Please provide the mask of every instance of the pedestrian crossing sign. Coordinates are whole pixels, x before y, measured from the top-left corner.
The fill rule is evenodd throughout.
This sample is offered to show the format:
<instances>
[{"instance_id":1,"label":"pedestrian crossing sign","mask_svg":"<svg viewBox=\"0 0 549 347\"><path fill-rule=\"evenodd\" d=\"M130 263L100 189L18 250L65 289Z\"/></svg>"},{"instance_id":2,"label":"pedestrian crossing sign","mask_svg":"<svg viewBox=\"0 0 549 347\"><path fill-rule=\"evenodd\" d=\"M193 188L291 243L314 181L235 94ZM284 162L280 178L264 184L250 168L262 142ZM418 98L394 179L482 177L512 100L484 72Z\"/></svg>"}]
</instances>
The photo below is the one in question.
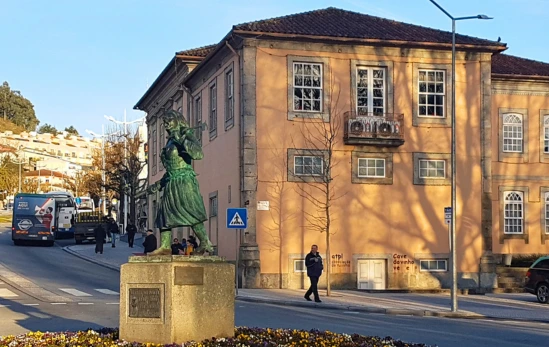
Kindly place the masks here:
<instances>
[{"instance_id":1,"label":"pedestrian crossing sign","mask_svg":"<svg viewBox=\"0 0 549 347\"><path fill-rule=\"evenodd\" d=\"M228 208L227 211L227 221L226 219L228 229L247 229L247 208Z\"/></svg>"}]
</instances>

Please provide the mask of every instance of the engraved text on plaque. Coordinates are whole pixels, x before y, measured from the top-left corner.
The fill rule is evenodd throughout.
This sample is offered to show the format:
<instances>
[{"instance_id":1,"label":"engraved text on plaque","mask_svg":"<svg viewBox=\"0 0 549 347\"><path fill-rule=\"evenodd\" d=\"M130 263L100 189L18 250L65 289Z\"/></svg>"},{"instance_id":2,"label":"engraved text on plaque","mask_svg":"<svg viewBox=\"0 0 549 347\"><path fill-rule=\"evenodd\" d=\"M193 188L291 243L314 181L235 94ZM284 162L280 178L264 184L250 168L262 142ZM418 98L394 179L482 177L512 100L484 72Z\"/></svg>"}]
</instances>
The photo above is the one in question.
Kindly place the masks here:
<instances>
[{"instance_id":1,"label":"engraved text on plaque","mask_svg":"<svg viewBox=\"0 0 549 347\"><path fill-rule=\"evenodd\" d=\"M129 317L134 318L161 318L161 293L159 288L129 288Z\"/></svg>"}]
</instances>

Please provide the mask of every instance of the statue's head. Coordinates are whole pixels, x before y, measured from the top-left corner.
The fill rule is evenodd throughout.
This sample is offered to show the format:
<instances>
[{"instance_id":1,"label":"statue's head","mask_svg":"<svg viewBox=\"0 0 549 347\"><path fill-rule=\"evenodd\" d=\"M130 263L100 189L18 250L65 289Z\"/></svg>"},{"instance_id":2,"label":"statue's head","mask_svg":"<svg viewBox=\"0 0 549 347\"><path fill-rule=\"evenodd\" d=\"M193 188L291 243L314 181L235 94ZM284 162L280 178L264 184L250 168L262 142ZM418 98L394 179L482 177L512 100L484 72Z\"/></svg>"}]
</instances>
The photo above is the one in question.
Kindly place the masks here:
<instances>
[{"instance_id":1,"label":"statue's head","mask_svg":"<svg viewBox=\"0 0 549 347\"><path fill-rule=\"evenodd\" d=\"M169 110L164 113L163 118L164 127L169 134L173 133L172 132L184 130L190 126L188 124L181 113L173 110Z\"/></svg>"}]
</instances>

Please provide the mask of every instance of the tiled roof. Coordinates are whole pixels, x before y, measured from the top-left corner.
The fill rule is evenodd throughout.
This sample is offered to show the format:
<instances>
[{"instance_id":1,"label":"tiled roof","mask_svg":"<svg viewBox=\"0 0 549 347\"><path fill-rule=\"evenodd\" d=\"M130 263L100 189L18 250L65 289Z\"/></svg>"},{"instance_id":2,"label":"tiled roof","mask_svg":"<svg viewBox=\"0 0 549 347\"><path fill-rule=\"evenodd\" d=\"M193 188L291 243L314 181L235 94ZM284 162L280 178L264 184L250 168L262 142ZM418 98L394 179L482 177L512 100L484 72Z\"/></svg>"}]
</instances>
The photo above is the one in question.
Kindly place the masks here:
<instances>
[{"instance_id":1,"label":"tiled roof","mask_svg":"<svg viewBox=\"0 0 549 347\"><path fill-rule=\"evenodd\" d=\"M423 42L434 43L452 43L452 32L443 31L382 18L331 7L329 8L241 24L234 26L232 30L255 32L331 37L337 38L366 39L393 41ZM481 46L500 46L503 50L506 46L505 44L478 38L462 35L456 35L456 43Z\"/></svg>"},{"instance_id":2,"label":"tiled roof","mask_svg":"<svg viewBox=\"0 0 549 347\"><path fill-rule=\"evenodd\" d=\"M210 52L214 50L217 45L218 44L211 44L213 45L209 45L201 47L181 51L176 53L176 55L186 56L197 57L206 57Z\"/></svg>"},{"instance_id":3,"label":"tiled roof","mask_svg":"<svg viewBox=\"0 0 549 347\"><path fill-rule=\"evenodd\" d=\"M549 77L549 63L542 62L504 54L496 54L492 56L492 63L491 65L493 74L495 74L525 76L530 76Z\"/></svg>"}]
</instances>

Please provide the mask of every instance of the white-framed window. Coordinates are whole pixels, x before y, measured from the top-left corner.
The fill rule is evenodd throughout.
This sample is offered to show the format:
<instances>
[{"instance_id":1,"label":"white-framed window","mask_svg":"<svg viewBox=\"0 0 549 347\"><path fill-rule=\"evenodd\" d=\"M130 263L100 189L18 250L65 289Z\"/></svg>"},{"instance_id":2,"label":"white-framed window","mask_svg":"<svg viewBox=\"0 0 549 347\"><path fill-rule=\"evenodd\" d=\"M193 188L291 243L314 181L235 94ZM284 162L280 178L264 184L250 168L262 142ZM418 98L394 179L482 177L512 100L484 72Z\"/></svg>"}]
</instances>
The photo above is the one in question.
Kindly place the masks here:
<instances>
[{"instance_id":1,"label":"white-framed window","mask_svg":"<svg viewBox=\"0 0 549 347\"><path fill-rule=\"evenodd\" d=\"M385 177L385 165L386 167L385 159L377 158L358 158L358 177L364 177L381 178Z\"/></svg>"},{"instance_id":2,"label":"white-framed window","mask_svg":"<svg viewBox=\"0 0 549 347\"><path fill-rule=\"evenodd\" d=\"M293 65L293 111L316 112L322 112L323 91L323 87L322 72L323 74L322 64L316 63L294 62Z\"/></svg>"},{"instance_id":3,"label":"white-framed window","mask_svg":"<svg viewBox=\"0 0 549 347\"><path fill-rule=\"evenodd\" d=\"M444 109L445 107L445 70L430 70L420 69L418 72L418 117L426 117L441 118L445 117Z\"/></svg>"},{"instance_id":4,"label":"white-framed window","mask_svg":"<svg viewBox=\"0 0 549 347\"><path fill-rule=\"evenodd\" d=\"M297 259L293 261L294 273L302 273L307 271L306 269L305 260L303 259Z\"/></svg>"},{"instance_id":5,"label":"white-framed window","mask_svg":"<svg viewBox=\"0 0 549 347\"><path fill-rule=\"evenodd\" d=\"M445 179L446 177L445 168L446 164L445 160L438 160L420 159L419 162L419 178L440 179Z\"/></svg>"},{"instance_id":6,"label":"white-framed window","mask_svg":"<svg viewBox=\"0 0 549 347\"><path fill-rule=\"evenodd\" d=\"M547 116L543 116L543 153L549 153L549 115L545 115Z\"/></svg>"},{"instance_id":7,"label":"white-framed window","mask_svg":"<svg viewBox=\"0 0 549 347\"><path fill-rule=\"evenodd\" d=\"M420 260L420 271L425 272L425 271L432 272L439 272L448 271L448 261L445 259L430 259L426 260Z\"/></svg>"},{"instance_id":8,"label":"white-framed window","mask_svg":"<svg viewBox=\"0 0 549 347\"><path fill-rule=\"evenodd\" d=\"M294 156L294 175L299 176L322 176L324 169L324 164L322 156Z\"/></svg>"},{"instance_id":9,"label":"white-framed window","mask_svg":"<svg viewBox=\"0 0 549 347\"><path fill-rule=\"evenodd\" d=\"M545 234L549 234L549 192L546 192L544 198L544 213L545 219L544 217L545 224L544 228L545 230Z\"/></svg>"},{"instance_id":10,"label":"white-framed window","mask_svg":"<svg viewBox=\"0 0 549 347\"><path fill-rule=\"evenodd\" d=\"M210 86L210 108L209 119L210 133L214 133L217 129L217 88L215 82L214 84Z\"/></svg>"},{"instance_id":11,"label":"white-framed window","mask_svg":"<svg viewBox=\"0 0 549 347\"><path fill-rule=\"evenodd\" d=\"M226 101L225 99L226 104L225 121L228 122L234 119L234 78L233 71L229 70L225 75L225 80L226 94L225 92Z\"/></svg>"},{"instance_id":12,"label":"white-framed window","mask_svg":"<svg viewBox=\"0 0 549 347\"><path fill-rule=\"evenodd\" d=\"M356 86L356 99L357 115L367 115L372 114L381 116L385 113L386 105L386 84L385 80L386 72L384 68L365 67L357 67Z\"/></svg>"},{"instance_id":13,"label":"white-framed window","mask_svg":"<svg viewBox=\"0 0 549 347\"><path fill-rule=\"evenodd\" d=\"M202 120L202 101L200 96L199 96L195 98L194 113L194 118L195 126L199 126L201 124ZM198 141L201 142L202 138L202 131L199 127L196 131L196 136Z\"/></svg>"},{"instance_id":14,"label":"white-framed window","mask_svg":"<svg viewBox=\"0 0 549 347\"><path fill-rule=\"evenodd\" d=\"M524 196L523 192L517 191L507 191L503 193L504 199L504 234L524 234Z\"/></svg>"},{"instance_id":15,"label":"white-framed window","mask_svg":"<svg viewBox=\"0 0 549 347\"><path fill-rule=\"evenodd\" d=\"M523 149L523 119L522 115L518 114L508 114L503 116L503 152L522 153Z\"/></svg>"}]
</instances>

